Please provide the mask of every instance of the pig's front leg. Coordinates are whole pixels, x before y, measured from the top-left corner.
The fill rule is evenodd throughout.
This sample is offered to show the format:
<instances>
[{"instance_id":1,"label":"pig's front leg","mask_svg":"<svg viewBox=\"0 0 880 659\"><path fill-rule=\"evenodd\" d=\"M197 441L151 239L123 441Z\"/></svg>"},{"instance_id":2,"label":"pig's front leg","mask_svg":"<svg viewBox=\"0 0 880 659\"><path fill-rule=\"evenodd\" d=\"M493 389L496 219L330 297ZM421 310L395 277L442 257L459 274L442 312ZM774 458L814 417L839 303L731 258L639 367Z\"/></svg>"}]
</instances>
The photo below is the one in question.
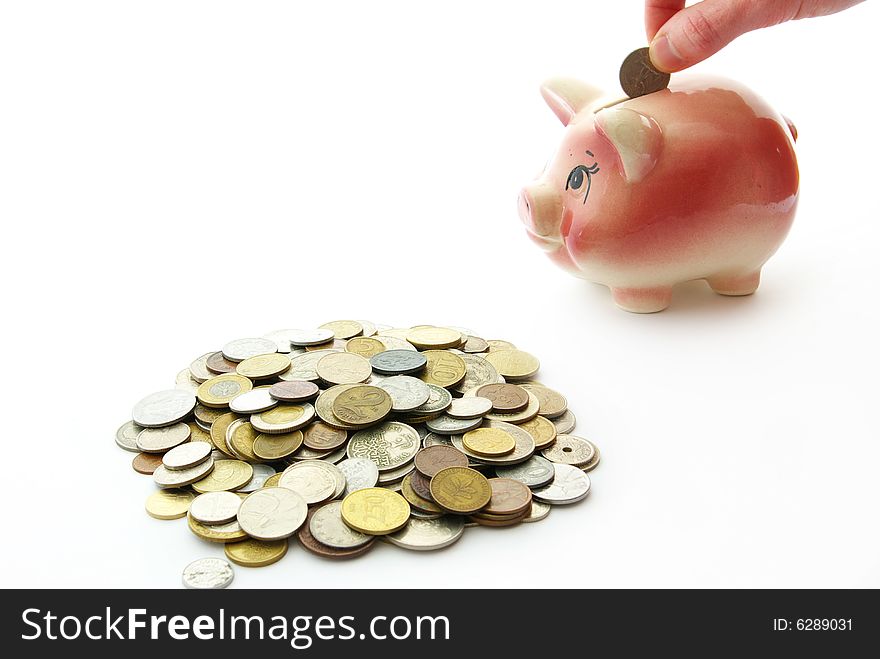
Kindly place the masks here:
<instances>
[{"instance_id":1,"label":"pig's front leg","mask_svg":"<svg viewBox=\"0 0 880 659\"><path fill-rule=\"evenodd\" d=\"M759 269L758 271L745 274L727 275L717 275L707 278L707 282L713 291L721 295L730 296L745 296L753 294L759 287L761 273Z\"/></svg>"},{"instance_id":2,"label":"pig's front leg","mask_svg":"<svg viewBox=\"0 0 880 659\"><path fill-rule=\"evenodd\" d=\"M655 313L666 309L672 301L672 286L658 286L660 287L636 288L622 288L612 287L611 290L615 304L623 310L635 313Z\"/></svg>"}]
</instances>

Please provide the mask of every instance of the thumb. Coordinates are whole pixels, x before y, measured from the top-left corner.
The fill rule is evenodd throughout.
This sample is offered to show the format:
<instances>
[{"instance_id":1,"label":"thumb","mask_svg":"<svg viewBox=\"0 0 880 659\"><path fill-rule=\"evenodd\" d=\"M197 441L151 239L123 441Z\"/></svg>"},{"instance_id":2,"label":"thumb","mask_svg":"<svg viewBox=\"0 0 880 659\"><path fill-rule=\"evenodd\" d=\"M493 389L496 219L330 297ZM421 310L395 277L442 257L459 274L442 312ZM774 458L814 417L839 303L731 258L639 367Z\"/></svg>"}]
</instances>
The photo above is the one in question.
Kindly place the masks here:
<instances>
[{"instance_id":1,"label":"thumb","mask_svg":"<svg viewBox=\"0 0 880 659\"><path fill-rule=\"evenodd\" d=\"M660 70L671 72L682 70L713 55L737 37L749 31L781 22L785 18L784 13L779 11L780 7L790 4L785 0L774 2L756 2L752 0L704 0L676 13L661 27L650 46L650 56L653 63Z\"/></svg>"}]
</instances>

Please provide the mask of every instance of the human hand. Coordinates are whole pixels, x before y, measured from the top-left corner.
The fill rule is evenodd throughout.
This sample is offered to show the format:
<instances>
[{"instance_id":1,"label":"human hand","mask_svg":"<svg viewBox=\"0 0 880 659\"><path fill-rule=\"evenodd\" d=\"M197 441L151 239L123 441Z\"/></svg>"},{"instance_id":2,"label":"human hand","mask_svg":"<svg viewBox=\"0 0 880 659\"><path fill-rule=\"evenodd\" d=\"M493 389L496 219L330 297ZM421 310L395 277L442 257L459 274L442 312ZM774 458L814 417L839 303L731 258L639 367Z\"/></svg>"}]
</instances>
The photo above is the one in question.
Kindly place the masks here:
<instances>
[{"instance_id":1,"label":"human hand","mask_svg":"<svg viewBox=\"0 0 880 659\"><path fill-rule=\"evenodd\" d=\"M668 72L679 71L705 59L717 52L737 37L749 31L793 20L832 14L858 4L863 0L703 0L685 9L686 0L645 0L645 19L647 35L651 41L650 54L652 62L658 69Z\"/></svg>"}]
</instances>

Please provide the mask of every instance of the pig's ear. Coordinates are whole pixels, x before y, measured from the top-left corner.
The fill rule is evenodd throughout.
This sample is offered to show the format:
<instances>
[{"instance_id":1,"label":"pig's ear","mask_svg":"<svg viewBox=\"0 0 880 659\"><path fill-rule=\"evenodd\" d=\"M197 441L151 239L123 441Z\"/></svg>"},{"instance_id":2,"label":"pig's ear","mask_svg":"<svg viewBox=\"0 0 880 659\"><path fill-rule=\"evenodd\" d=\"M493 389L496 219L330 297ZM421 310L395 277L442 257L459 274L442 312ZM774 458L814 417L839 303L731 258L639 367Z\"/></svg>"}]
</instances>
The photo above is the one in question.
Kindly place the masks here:
<instances>
[{"instance_id":1,"label":"pig's ear","mask_svg":"<svg viewBox=\"0 0 880 659\"><path fill-rule=\"evenodd\" d=\"M627 182L639 182L652 170L659 158L663 143L662 131L655 120L632 109L624 107L612 108L600 111L596 116L596 122L601 132L606 136L616 149L619 155Z\"/></svg>"},{"instance_id":2,"label":"pig's ear","mask_svg":"<svg viewBox=\"0 0 880 659\"><path fill-rule=\"evenodd\" d=\"M582 109L602 95L600 90L578 80L569 78L554 78L544 82L541 87L541 93L546 102L563 124L567 126L573 117Z\"/></svg>"}]
</instances>

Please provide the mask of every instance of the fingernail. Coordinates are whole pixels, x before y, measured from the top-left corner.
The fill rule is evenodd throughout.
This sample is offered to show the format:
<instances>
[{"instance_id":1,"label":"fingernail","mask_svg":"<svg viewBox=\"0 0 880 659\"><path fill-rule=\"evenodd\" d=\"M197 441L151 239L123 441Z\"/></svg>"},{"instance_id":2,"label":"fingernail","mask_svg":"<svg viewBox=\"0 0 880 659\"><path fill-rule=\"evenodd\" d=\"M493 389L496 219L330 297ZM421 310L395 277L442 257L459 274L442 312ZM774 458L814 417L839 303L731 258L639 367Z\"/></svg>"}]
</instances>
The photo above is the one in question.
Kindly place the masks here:
<instances>
[{"instance_id":1,"label":"fingernail","mask_svg":"<svg viewBox=\"0 0 880 659\"><path fill-rule=\"evenodd\" d=\"M681 68L682 57L670 40L666 35L659 35L651 42L649 52L651 60L655 67L663 71L672 72Z\"/></svg>"}]
</instances>

